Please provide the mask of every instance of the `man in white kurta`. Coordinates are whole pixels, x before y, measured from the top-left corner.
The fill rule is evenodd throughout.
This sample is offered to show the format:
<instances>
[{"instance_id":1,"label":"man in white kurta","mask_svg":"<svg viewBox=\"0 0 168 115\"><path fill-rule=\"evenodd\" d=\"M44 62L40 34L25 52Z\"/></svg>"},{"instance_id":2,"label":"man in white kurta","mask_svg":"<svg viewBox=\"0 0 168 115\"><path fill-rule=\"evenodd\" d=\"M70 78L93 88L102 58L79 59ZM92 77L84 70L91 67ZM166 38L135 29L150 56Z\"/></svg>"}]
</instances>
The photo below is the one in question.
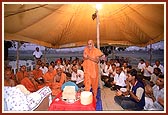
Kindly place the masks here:
<instances>
[{"instance_id":1,"label":"man in white kurta","mask_svg":"<svg viewBox=\"0 0 168 115\"><path fill-rule=\"evenodd\" d=\"M77 85L80 89L84 84L83 85L84 77L84 72L81 70L77 69L77 66L73 65L75 66L72 66L72 72L71 77L71 81L74 81Z\"/></svg>"},{"instance_id":2,"label":"man in white kurta","mask_svg":"<svg viewBox=\"0 0 168 115\"><path fill-rule=\"evenodd\" d=\"M126 77L125 73L122 71L121 67L116 67L116 76L115 74L113 83L115 87L115 89L119 89L123 87L126 87L126 82L125 84Z\"/></svg>"},{"instance_id":3,"label":"man in white kurta","mask_svg":"<svg viewBox=\"0 0 168 115\"><path fill-rule=\"evenodd\" d=\"M33 55L35 58L36 59L41 59L43 54L42 53L39 49L39 47L36 47L36 49L33 53Z\"/></svg>"}]
</instances>

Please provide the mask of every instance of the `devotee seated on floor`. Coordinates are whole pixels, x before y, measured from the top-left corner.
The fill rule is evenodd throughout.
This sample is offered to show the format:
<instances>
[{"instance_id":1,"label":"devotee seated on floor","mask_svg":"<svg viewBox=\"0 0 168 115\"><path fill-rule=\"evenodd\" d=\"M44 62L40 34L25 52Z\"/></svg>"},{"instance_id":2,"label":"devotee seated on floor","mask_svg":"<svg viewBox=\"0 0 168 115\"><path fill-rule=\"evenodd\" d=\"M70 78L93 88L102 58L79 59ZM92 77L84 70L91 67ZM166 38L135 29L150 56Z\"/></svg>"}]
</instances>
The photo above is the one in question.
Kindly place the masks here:
<instances>
[{"instance_id":1,"label":"devotee seated on floor","mask_svg":"<svg viewBox=\"0 0 168 115\"><path fill-rule=\"evenodd\" d=\"M146 91L146 97L147 97L145 101L146 101L146 104L144 108L146 110L156 110L163 111L164 109L164 75L159 75L157 81L156 79L156 83L151 89L151 87L149 84L148 87L146 89L148 88L147 92L148 91L147 93Z\"/></svg>"},{"instance_id":2,"label":"devotee seated on floor","mask_svg":"<svg viewBox=\"0 0 168 115\"><path fill-rule=\"evenodd\" d=\"M124 62L123 62L122 67L121 67L124 73L127 74L127 69L128 63Z\"/></svg>"},{"instance_id":3,"label":"devotee seated on floor","mask_svg":"<svg viewBox=\"0 0 168 115\"><path fill-rule=\"evenodd\" d=\"M77 67L78 66L74 65L72 67L72 75L71 73L72 77L71 75L71 81L75 82L79 88L84 87L84 72L81 70L77 69Z\"/></svg>"},{"instance_id":4,"label":"devotee seated on floor","mask_svg":"<svg viewBox=\"0 0 168 115\"><path fill-rule=\"evenodd\" d=\"M141 71L143 74L143 79L145 79L149 81L150 81L152 73L153 73L153 67L150 65L148 61L145 61L145 67L141 69Z\"/></svg>"},{"instance_id":5,"label":"devotee seated on floor","mask_svg":"<svg viewBox=\"0 0 168 115\"><path fill-rule=\"evenodd\" d=\"M63 72L67 73L71 73L71 68L69 60L65 60L64 62L65 64L64 65L65 71Z\"/></svg>"},{"instance_id":6,"label":"devotee seated on floor","mask_svg":"<svg viewBox=\"0 0 168 115\"><path fill-rule=\"evenodd\" d=\"M40 69L40 65L36 64L35 67L36 68L32 71L34 75L35 80L40 84L43 84L44 83L43 74L42 70Z\"/></svg>"},{"instance_id":7,"label":"devotee seated on floor","mask_svg":"<svg viewBox=\"0 0 168 115\"><path fill-rule=\"evenodd\" d=\"M54 69L56 70L57 68L61 68L64 73L65 69L65 68L62 64L61 60L59 59L55 61L55 65Z\"/></svg>"},{"instance_id":8,"label":"devotee seated on floor","mask_svg":"<svg viewBox=\"0 0 168 115\"><path fill-rule=\"evenodd\" d=\"M41 69L43 74L43 75L48 71L48 67L45 66L47 65L43 62L42 61L40 68L38 69Z\"/></svg>"},{"instance_id":9,"label":"devotee seated on floor","mask_svg":"<svg viewBox=\"0 0 168 115\"><path fill-rule=\"evenodd\" d=\"M28 73L26 69L26 66L24 65L23 64L20 68L20 72L19 70L16 74L16 78L17 84L20 84L21 80L25 77L28 77Z\"/></svg>"},{"instance_id":10,"label":"devotee seated on floor","mask_svg":"<svg viewBox=\"0 0 168 115\"><path fill-rule=\"evenodd\" d=\"M10 87L15 86L15 82L12 78L11 80L12 73L11 70L7 69L6 69L4 73L4 86L12 86Z\"/></svg>"},{"instance_id":11,"label":"devotee seated on floor","mask_svg":"<svg viewBox=\"0 0 168 115\"><path fill-rule=\"evenodd\" d=\"M111 90L117 90L118 89L119 90L121 88L125 88L126 86L125 79L126 81L126 76L124 72L123 72L121 67L116 67L116 73L114 77L114 81L111 82L112 84Z\"/></svg>"},{"instance_id":12,"label":"devotee seated on floor","mask_svg":"<svg viewBox=\"0 0 168 115\"><path fill-rule=\"evenodd\" d=\"M21 84L24 85L27 90L31 92L34 92L38 90L38 83L35 81L33 72L31 71L28 72L28 77L26 77L21 80Z\"/></svg>"},{"instance_id":13,"label":"devotee seated on floor","mask_svg":"<svg viewBox=\"0 0 168 115\"><path fill-rule=\"evenodd\" d=\"M153 72L151 76L150 82L152 87L156 84L156 80L158 79L158 76L162 74L160 68L154 68Z\"/></svg>"},{"instance_id":14,"label":"devotee seated on floor","mask_svg":"<svg viewBox=\"0 0 168 115\"><path fill-rule=\"evenodd\" d=\"M55 71L52 65L51 64L48 68L48 72L44 74L43 78L44 78L45 85L48 86L52 89L52 85L54 77L56 74L56 69Z\"/></svg>"},{"instance_id":15,"label":"devotee seated on floor","mask_svg":"<svg viewBox=\"0 0 168 115\"><path fill-rule=\"evenodd\" d=\"M102 70L102 75L104 75L109 76L112 72L112 67L110 61L107 61L103 71Z\"/></svg>"},{"instance_id":16,"label":"devotee seated on floor","mask_svg":"<svg viewBox=\"0 0 168 115\"><path fill-rule=\"evenodd\" d=\"M66 74L62 72L64 71L60 68L57 68L56 70L56 74L53 79L52 86L51 85L52 89L51 87L52 91L52 95L55 96L61 92L61 90L62 84L66 82Z\"/></svg>"},{"instance_id":17,"label":"devotee seated on floor","mask_svg":"<svg viewBox=\"0 0 168 115\"><path fill-rule=\"evenodd\" d=\"M137 71L134 69L132 69L128 74L127 80L126 81L127 85L129 85L125 91L121 90L121 89L116 92L116 96L114 98L115 102L119 104L123 109L128 110L143 110L145 105L145 95L144 86L143 82L139 81L137 78Z\"/></svg>"},{"instance_id":18,"label":"devotee seated on floor","mask_svg":"<svg viewBox=\"0 0 168 115\"><path fill-rule=\"evenodd\" d=\"M153 64L153 68L159 68L160 69L162 74L164 74L164 69L163 65L161 65L159 60L156 60L154 66Z\"/></svg>"},{"instance_id":19,"label":"devotee seated on floor","mask_svg":"<svg viewBox=\"0 0 168 115\"><path fill-rule=\"evenodd\" d=\"M151 96L153 92L152 88L150 84L146 84L145 87L145 103L144 110L152 110L153 106L153 101L151 97Z\"/></svg>"},{"instance_id":20,"label":"devotee seated on floor","mask_svg":"<svg viewBox=\"0 0 168 115\"><path fill-rule=\"evenodd\" d=\"M10 65L5 65L4 69L5 67L5 70L7 70L11 71L11 77L10 78L14 80L14 81L16 85L16 78L12 70L12 66Z\"/></svg>"},{"instance_id":21,"label":"devotee seated on floor","mask_svg":"<svg viewBox=\"0 0 168 115\"><path fill-rule=\"evenodd\" d=\"M104 83L104 86L109 87L109 88L112 87L112 82L114 81L114 77L116 73L116 66L117 65L113 64L111 66L110 72L109 70L107 74L106 69L105 70L106 73L101 75L101 79ZM107 68L107 66L104 67Z\"/></svg>"},{"instance_id":22,"label":"devotee seated on floor","mask_svg":"<svg viewBox=\"0 0 168 115\"><path fill-rule=\"evenodd\" d=\"M145 63L144 59L141 59L139 62L137 67L138 71L140 71L145 67Z\"/></svg>"}]
</instances>

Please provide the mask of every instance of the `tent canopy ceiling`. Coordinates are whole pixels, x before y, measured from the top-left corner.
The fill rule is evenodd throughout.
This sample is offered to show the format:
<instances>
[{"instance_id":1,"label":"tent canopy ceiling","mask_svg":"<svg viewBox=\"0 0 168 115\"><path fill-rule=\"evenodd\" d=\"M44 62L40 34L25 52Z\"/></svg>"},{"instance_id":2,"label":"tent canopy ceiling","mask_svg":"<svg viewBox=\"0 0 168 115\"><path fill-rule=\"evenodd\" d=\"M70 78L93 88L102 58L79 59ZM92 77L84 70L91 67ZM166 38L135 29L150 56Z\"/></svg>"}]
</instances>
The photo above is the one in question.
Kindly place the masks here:
<instances>
[{"instance_id":1,"label":"tent canopy ceiling","mask_svg":"<svg viewBox=\"0 0 168 115\"><path fill-rule=\"evenodd\" d=\"M57 3L53 4L4 4L4 40L12 40L28 42L33 43L44 46L53 48L76 47L85 45L89 39L93 39L96 43L96 20L97 19L93 20L91 15L95 13L95 4L91 3L83 4L60 4ZM102 3L102 8L98 12L100 23L100 45L115 45L138 46L144 46L164 40L164 4L126 4Z\"/></svg>"}]
</instances>

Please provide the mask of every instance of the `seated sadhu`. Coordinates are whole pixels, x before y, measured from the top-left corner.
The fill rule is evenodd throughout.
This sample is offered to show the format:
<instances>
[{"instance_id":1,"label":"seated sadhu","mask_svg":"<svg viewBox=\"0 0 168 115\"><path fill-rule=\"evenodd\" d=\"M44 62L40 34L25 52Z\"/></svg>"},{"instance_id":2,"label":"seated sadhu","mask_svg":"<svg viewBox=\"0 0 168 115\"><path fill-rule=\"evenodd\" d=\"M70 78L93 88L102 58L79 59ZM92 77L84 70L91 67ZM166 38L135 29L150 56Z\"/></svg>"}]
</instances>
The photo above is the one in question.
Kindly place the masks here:
<instances>
[{"instance_id":1,"label":"seated sadhu","mask_svg":"<svg viewBox=\"0 0 168 115\"><path fill-rule=\"evenodd\" d=\"M21 70L16 73L16 78L17 84L20 84L21 80L26 77L28 77L28 73L26 69L26 66L24 65L22 65L20 69Z\"/></svg>"},{"instance_id":2,"label":"seated sadhu","mask_svg":"<svg viewBox=\"0 0 168 115\"><path fill-rule=\"evenodd\" d=\"M33 72L31 71L29 72L28 73L28 77L26 77L21 80L21 84L24 85L27 90L31 92L34 92L38 90L38 83L35 81Z\"/></svg>"},{"instance_id":3,"label":"seated sadhu","mask_svg":"<svg viewBox=\"0 0 168 115\"><path fill-rule=\"evenodd\" d=\"M36 64L35 69L32 71L34 75L35 80L40 84L43 84L44 82L42 70L40 69L40 65Z\"/></svg>"},{"instance_id":4,"label":"seated sadhu","mask_svg":"<svg viewBox=\"0 0 168 115\"><path fill-rule=\"evenodd\" d=\"M11 71L11 75L12 73L11 78L12 79L15 81L15 85L16 83L16 78L12 70L12 66L8 65L6 67L5 65L5 70L7 70Z\"/></svg>"},{"instance_id":5,"label":"seated sadhu","mask_svg":"<svg viewBox=\"0 0 168 115\"><path fill-rule=\"evenodd\" d=\"M61 92L61 88L64 82L66 82L66 74L62 72L64 71L60 68L57 68L56 71L56 75L54 77L52 87L52 95L56 96L58 94Z\"/></svg>"},{"instance_id":6,"label":"seated sadhu","mask_svg":"<svg viewBox=\"0 0 168 115\"><path fill-rule=\"evenodd\" d=\"M54 77L56 74L56 69L55 71L52 65L51 64L48 68L48 72L45 73L43 77L44 79L45 85L50 87L51 89L52 87L52 85Z\"/></svg>"},{"instance_id":7,"label":"seated sadhu","mask_svg":"<svg viewBox=\"0 0 168 115\"><path fill-rule=\"evenodd\" d=\"M11 87L15 86L15 82L12 78L11 80L12 72L8 69L6 69L4 73L4 86L11 86Z\"/></svg>"}]
</instances>

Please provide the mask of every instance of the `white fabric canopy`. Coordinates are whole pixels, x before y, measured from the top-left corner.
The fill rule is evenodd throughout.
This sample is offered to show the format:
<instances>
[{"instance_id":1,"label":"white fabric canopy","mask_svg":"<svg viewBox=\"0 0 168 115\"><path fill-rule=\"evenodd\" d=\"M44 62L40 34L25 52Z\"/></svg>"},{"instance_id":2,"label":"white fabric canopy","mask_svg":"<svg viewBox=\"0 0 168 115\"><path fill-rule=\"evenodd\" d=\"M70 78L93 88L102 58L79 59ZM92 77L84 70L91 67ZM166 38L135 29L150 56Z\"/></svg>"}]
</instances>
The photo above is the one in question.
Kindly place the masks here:
<instances>
[{"instance_id":1,"label":"white fabric canopy","mask_svg":"<svg viewBox=\"0 0 168 115\"><path fill-rule=\"evenodd\" d=\"M48 47L56 48L73 47L84 46L89 39L93 39L96 43L96 20L92 20L92 16L95 12L95 4L87 2L89 3L67 4L60 4L56 3L52 4L4 4L4 40L12 40L28 42ZM151 3L145 4L116 4L112 3L102 3L102 8L99 12L100 26L100 45L115 45L138 46L146 46L150 44L155 43L159 41L164 40L164 7L167 7L163 4L155 4Z\"/></svg>"}]
</instances>

